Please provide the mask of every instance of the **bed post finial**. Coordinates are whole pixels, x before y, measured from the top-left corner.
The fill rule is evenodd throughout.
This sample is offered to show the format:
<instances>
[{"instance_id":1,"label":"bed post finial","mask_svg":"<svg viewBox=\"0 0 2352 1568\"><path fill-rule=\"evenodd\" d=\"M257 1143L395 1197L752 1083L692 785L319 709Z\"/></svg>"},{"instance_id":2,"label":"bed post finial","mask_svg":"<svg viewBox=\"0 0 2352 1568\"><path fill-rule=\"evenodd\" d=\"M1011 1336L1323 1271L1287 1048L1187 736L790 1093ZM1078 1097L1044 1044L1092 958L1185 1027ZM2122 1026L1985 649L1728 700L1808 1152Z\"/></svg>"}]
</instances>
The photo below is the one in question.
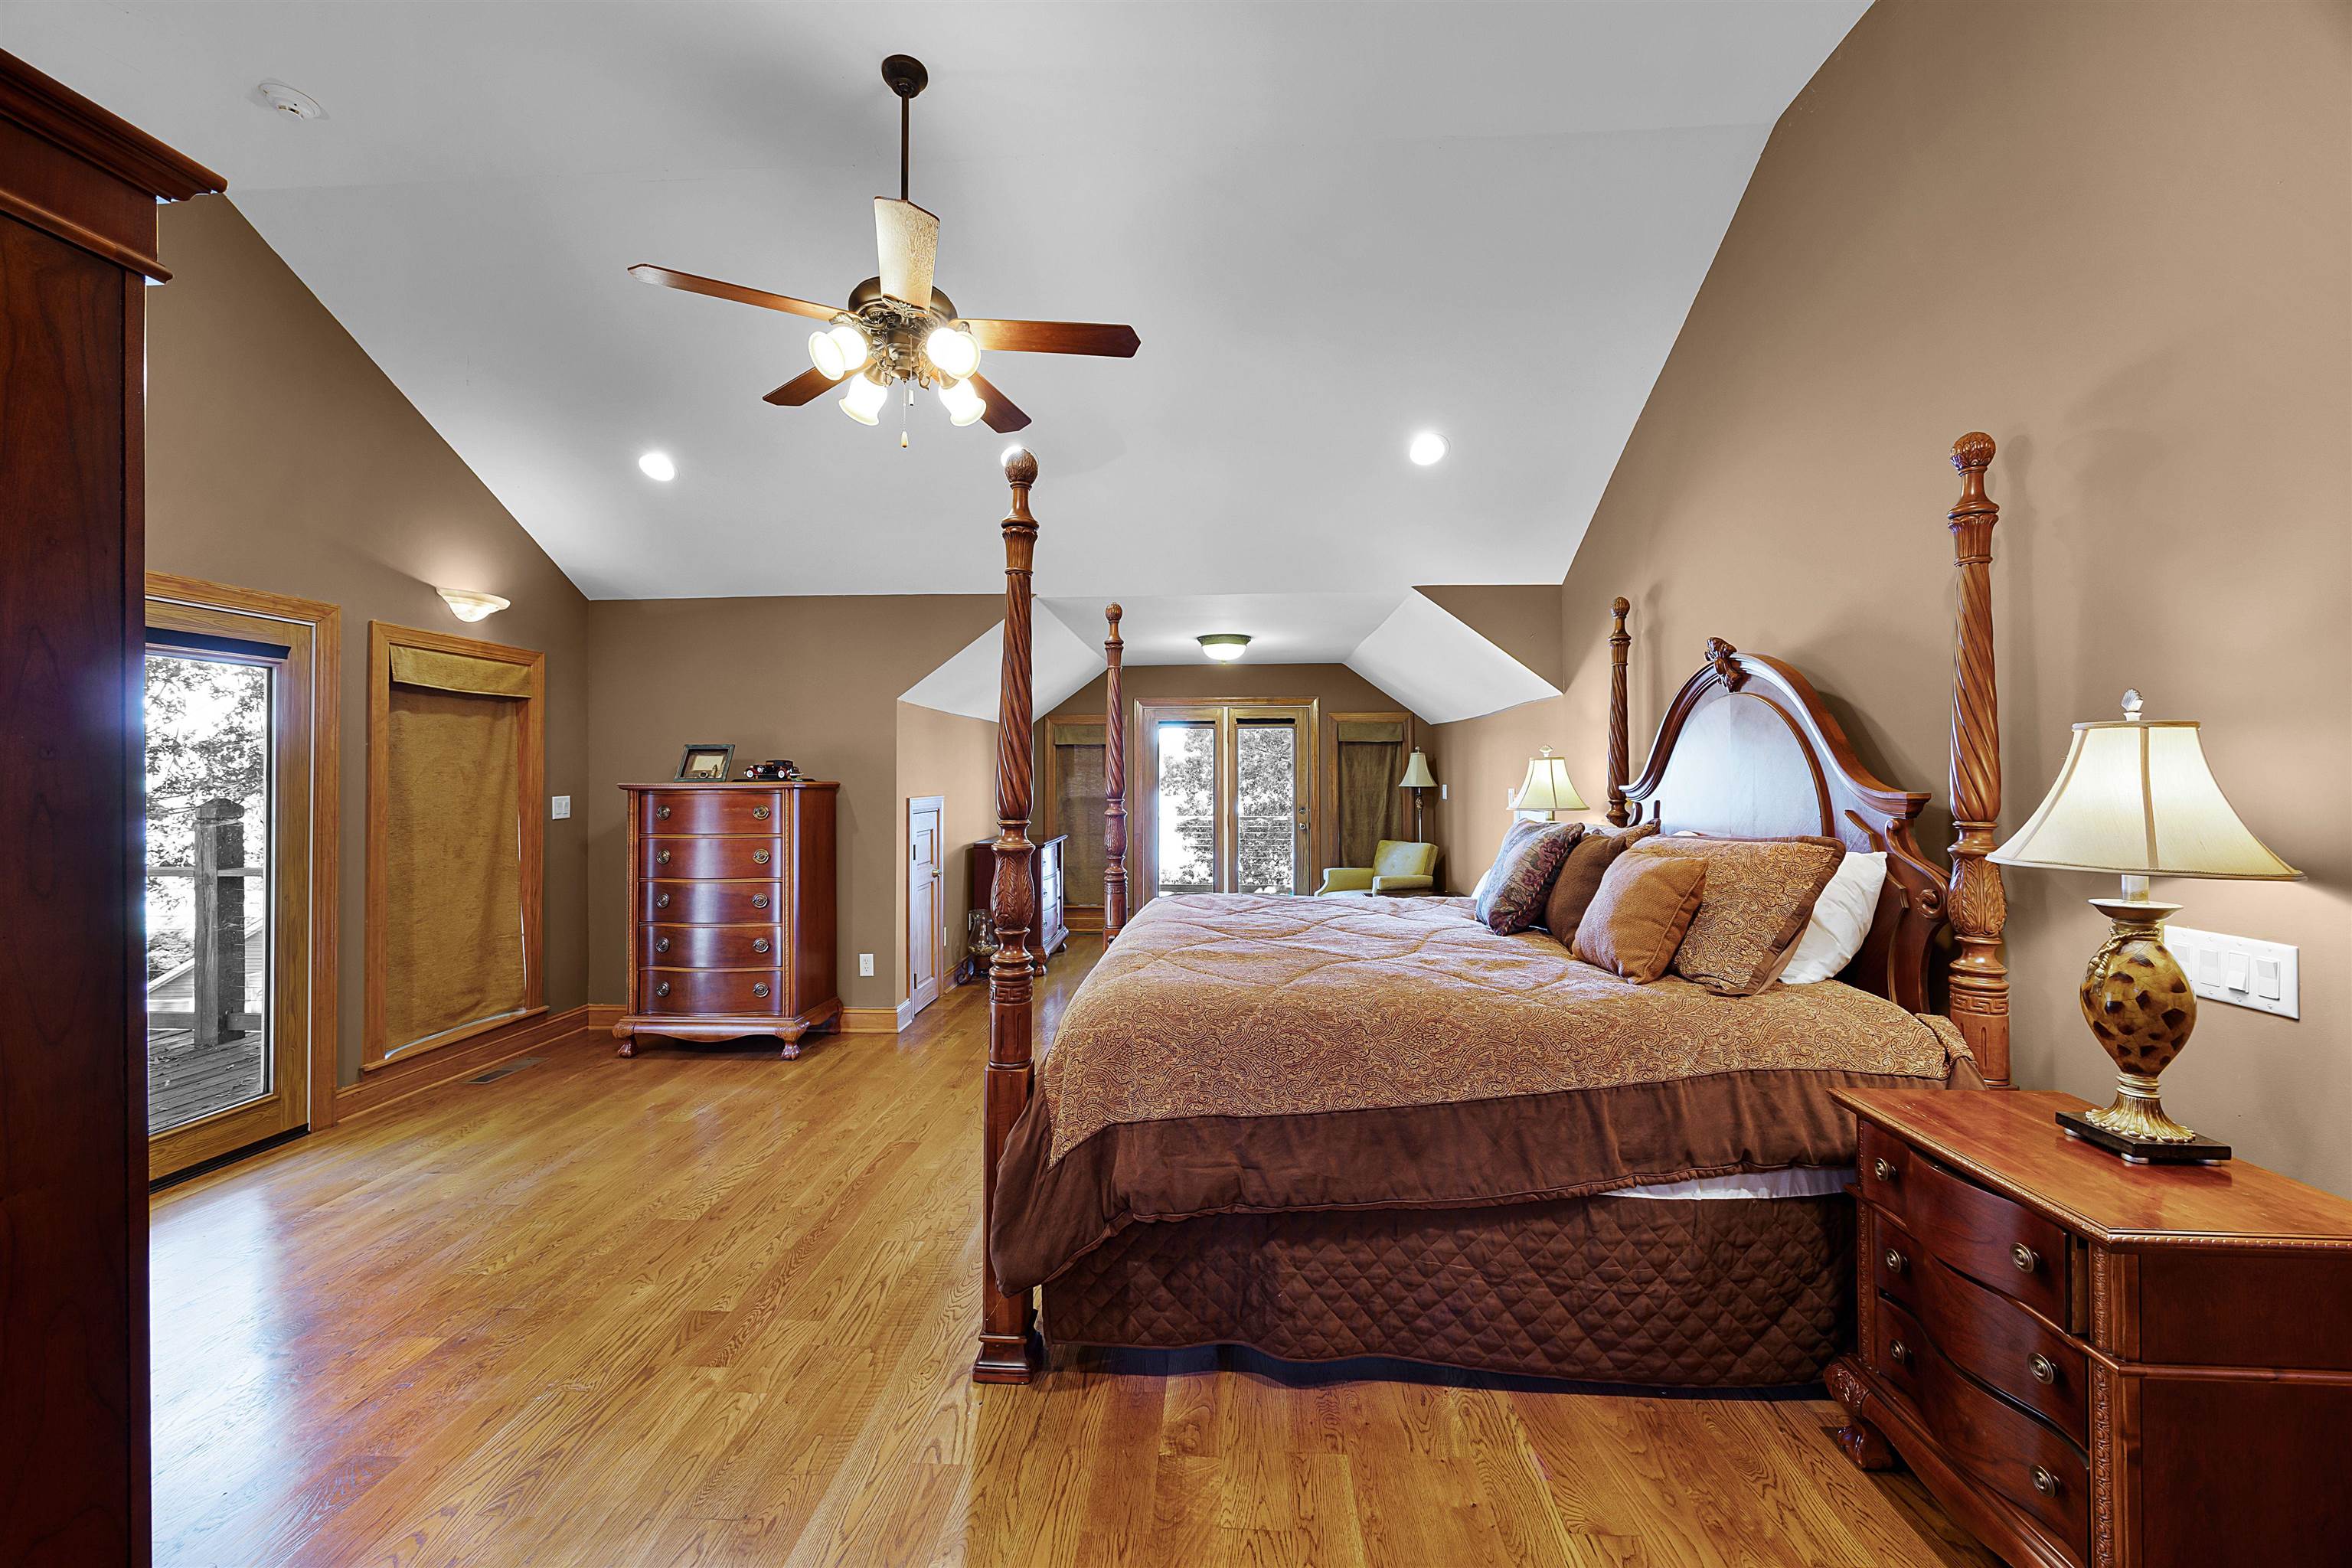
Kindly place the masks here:
<instances>
[{"instance_id":1,"label":"bed post finial","mask_svg":"<svg viewBox=\"0 0 2352 1568\"><path fill-rule=\"evenodd\" d=\"M2000 869L1984 858L1992 848L2002 796L1990 578L1991 542L2000 510L1985 492L1985 474L1997 450L1990 436L1971 431L1954 443L1952 463L1962 478L1963 492L1948 514L1958 578L1951 733L1950 785L1955 834L1948 910L1958 952L1949 967L1949 1012L1967 1040L1988 1087L2011 1088L2008 978L2000 950L2007 909Z\"/></svg>"},{"instance_id":2,"label":"bed post finial","mask_svg":"<svg viewBox=\"0 0 2352 1568\"><path fill-rule=\"evenodd\" d=\"M1612 826L1625 826L1630 815L1623 791L1628 779L1630 760L1627 702L1627 657L1632 637L1625 626L1631 605L1627 598L1619 595L1612 603L1613 623L1611 637L1611 676L1607 773L1607 819Z\"/></svg>"},{"instance_id":3,"label":"bed post finial","mask_svg":"<svg viewBox=\"0 0 2352 1568\"><path fill-rule=\"evenodd\" d=\"M1029 941L1037 909L1032 880L1034 848L1027 835L1032 807L1032 710L1033 563L1038 527L1029 510L1029 491L1038 474L1035 458L1016 445L1003 453L1003 468L1012 491L1011 510L1000 525L1005 550L1005 613L1003 626L997 784L1000 835L994 843L991 909L998 946L990 962L988 1055L984 1084L982 1331L973 1377L982 1382L1028 1383L1035 1368L1033 1295L1008 1295L1000 1290L986 1258L985 1239L992 1222L998 1161L1013 1126L1025 1108L1032 1089L1033 977Z\"/></svg>"},{"instance_id":4,"label":"bed post finial","mask_svg":"<svg viewBox=\"0 0 2352 1568\"><path fill-rule=\"evenodd\" d=\"M1124 643L1119 629L1124 608L1114 602L1106 607L1108 633L1104 646L1107 662L1105 752L1104 893L1104 938L1106 944L1117 938L1128 917L1128 872L1125 859L1128 838L1124 745L1125 733L1122 676Z\"/></svg>"}]
</instances>

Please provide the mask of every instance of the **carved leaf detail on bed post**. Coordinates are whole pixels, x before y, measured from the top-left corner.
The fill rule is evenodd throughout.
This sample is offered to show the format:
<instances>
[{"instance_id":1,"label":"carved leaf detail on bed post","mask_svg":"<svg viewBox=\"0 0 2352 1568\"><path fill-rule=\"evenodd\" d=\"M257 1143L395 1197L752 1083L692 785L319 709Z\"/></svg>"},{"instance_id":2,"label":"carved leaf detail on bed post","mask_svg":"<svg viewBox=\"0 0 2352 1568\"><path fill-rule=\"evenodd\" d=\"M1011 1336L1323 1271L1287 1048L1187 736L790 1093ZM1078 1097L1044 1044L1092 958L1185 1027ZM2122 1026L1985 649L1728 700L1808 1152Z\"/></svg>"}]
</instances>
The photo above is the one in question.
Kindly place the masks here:
<instances>
[{"instance_id":1,"label":"carved leaf detail on bed post","mask_svg":"<svg viewBox=\"0 0 2352 1568\"><path fill-rule=\"evenodd\" d=\"M1028 1291L1010 1296L1000 1290L986 1257L986 1237L992 1218L997 1167L1011 1129L1026 1106L1032 1088L1033 977L1029 941L1036 912L1031 869L1035 847L1027 836L1032 806L1033 561L1038 528L1029 510L1029 490L1038 473L1034 457L1015 447L1003 464L1012 493L1011 512L1001 524L1005 549L1005 615L1003 632L997 775L1000 835L995 843L991 909L998 946L989 963L989 1049L984 1094L982 1332L973 1377L981 1382L1027 1383L1034 1373L1034 1297Z\"/></svg>"},{"instance_id":2,"label":"carved leaf detail on bed post","mask_svg":"<svg viewBox=\"0 0 2352 1568\"><path fill-rule=\"evenodd\" d=\"M1984 858L1994 847L2001 789L1990 577L1991 542L2000 510L1985 493L1985 474L1996 452L1991 437L1973 431L1955 442L1952 461L1963 479L1962 495L1948 514L1958 578L1951 734L1950 784L1955 832L1948 915L1959 952L1949 967L1949 1012L1974 1053L1979 1071L1990 1087L2010 1088L2009 980L2000 952L2006 909L2000 872Z\"/></svg>"},{"instance_id":3,"label":"carved leaf detail on bed post","mask_svg":"<svg viewBox=\"0 0 2352 1568\"><path fill-rule=\"evenodd\" d=\"M1117 936L1128 919L1128 872L1125 860L1128 838L1124 761L1124 719L1122 688L1123 639L1119 631L1123 607L1115 602L1106 607L1108 632L1104 645L1107 661L1105 755L1105 803L1104 937L1107 944Z\"/></svg>"},{"instance_id":4,"label":"carved leaf detail on bed post","mask_svg":"<svg viewBox=\"0 0 2352 1568\"><path fill-rule=\"evenodd\" d=\"M1629 778L1630 754L1627 701L1627 658L1632 638L1625 623L1631 607L1628 599L1619 595L1612 602L1612 630L1611 636L1611 679L1607 773L1607 819L1612 826L1624 826L1630 818L1623 789Z\"/></svg>"}]
</instances>

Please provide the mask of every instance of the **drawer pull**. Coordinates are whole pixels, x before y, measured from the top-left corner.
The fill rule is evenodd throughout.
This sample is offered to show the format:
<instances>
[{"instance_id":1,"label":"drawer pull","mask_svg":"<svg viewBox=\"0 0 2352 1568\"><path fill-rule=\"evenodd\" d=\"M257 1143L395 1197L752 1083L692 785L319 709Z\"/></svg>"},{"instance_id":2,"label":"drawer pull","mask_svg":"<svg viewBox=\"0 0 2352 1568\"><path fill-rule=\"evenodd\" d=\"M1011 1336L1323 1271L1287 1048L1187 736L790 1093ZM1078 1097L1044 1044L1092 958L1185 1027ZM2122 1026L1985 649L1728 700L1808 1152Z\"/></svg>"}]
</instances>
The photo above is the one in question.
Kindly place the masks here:
<instances>
[{"instance_id":1,"label":"drawer pull","mask_svg":"<svg viewBox=\"0 0 2352 1568\"><path fill-rule=\"evenodd\" d=\"M1905 1364L1909 1361L1910 1353L1907 1348L1902 1341L1896 1340L1890 1342L1888 1349L1889 1358L1897 1364Z\"/></svg>"},{"instance_id":2,"label":"drawer pull","mask_svg":"<svg viewBox=\"0 0 2352 1568\"><path fill-rule=\"evenodd\" d=\"M2046 1385L2054 1384L2056 1374L2055 1365L2043 1354L2036 1352L2029 1357L2029 1368L2033 1378L2039 1383Z\"/></svg>"},{"instance_id":3,"label":"drawer pull","mask_svg":"<svg viewBox=\"0 0 2352 1568\"><path fill-rule=\"evenodd\" d=\"M753 996L764 999L769 994L769 987L766 982L757 982L751 987Z\"/></svg>"},{"instance_id":4,"label":"drawer pull","mask_svg":"<svg viewBox=\"0 0 2352 1568\"><path fill-rule=\"evenodd\" d=\"M1884 1256L1884 1264L1890 1273L1899 1275L1905 1270L1906 1261L1903 1254L1895 1248L1889 1247Z\"/></svg>"},{"instance_id":5,"label":"drawer pull","mask_svg":"<svg viewBox=\"0 0 2352 1568\"><path fill-rule=\"evenodd\" d=\"M655 902L656 909L667 909L670 904L671 895L664 891L656 896Z\"/></svg>"},{"instance_id":6,"label":"drawer pull","mask_svg":"<svg viewBox=\"0 0 2352 1568\"><path fill-rule=\"evenodd\" d=\"M672 852L668 849L665 848L657 851L656 858L657 864L666 865L670 864L672 858Z\"/></svg>"},{"instance_id":7,"label":"drawer pull","mask_svg":"<svg viewBox=\"0 0 2352 1568\"><path fill-rule=\"evenodd\" d=\"M656 816L658 820L668 820L672 815L672 808L667 805L658 805L656 809Z\"/></svg>"},{"instance_id":8,"label":"drawer pull","mask_svg":"<svg viewBox=\"0 0 2352 1568\"><path fill-rule=\"evenodd\" d=\"M671 939L665 937L657 939L654 950L658 953L667 953L671 948Z\"/></svg>"},{"instance_id":9,"label":"drawer pull","mask_svg":"<svg viewBox=\"0 0 2352 1568\"><path fill-rule=\"evenodd\" d=\"M2038 1268L2040 1261L2039 1254L2021 1241L2012 1247L2011 1254L2011 1260L2017 1268L2023 1272L2031 1273Z\"/></svg>"},{"instance_id":10,"label":"drawer pull","mask_svg":"<svg viewBox=\"0 0 2352 1568\"><path fill-rule=\"evenodd\" d=\"M770 951L770 943L767 938L755 938L752 943L752 949L755 952L764 954Z\"/></svg>"},{"instance_id":11,"label":"drawer pull","mask_svg":"<svg viewBox=\"0 0 2352 1568\"><path fill-rule=\"evenodd\" d=\"M1880 1157L1874 1161L1873 1171L1875 1178L1882 1183L1893 1184L1898 1179L1898 1173L1896 1167L1885 1158Z\"/></svg>"},{"instance_id":12,"label":"drawer pull","mask_svg":"<svg viewBox=\"0 0 2352 1568\"><path fill-rule=\"evenodd\" d=\"M771 808L763 804L753 807L751 814L755 820L765 821L771 816Z\"/></svg>"},{"instance_id":13,"label":"drawer pull","mask_svg":"<svg viewBox=\"0 0 2352 1568\"><path fill-rule=\"evenodd\" d=\"M2057 1477L2046 1468L2037 1464L2031 1468L2030 1476L2034 1490L2044 1497L2054 1497L2061 1488Z\"/></svg>"},{"instance_id":14,"label":"drawer pull","mask_svg":"<svg viewBox=\"0 0 2352 1568\"><path fill-rule=\"evenodd\" d=\"M768 895L764 893L754 894L751 900L752 906L756 909L763 910L769 907L770 900Z\"/></svg>"},{"instance_id":15,"label":"drawer pull","mask_svg":"<svg viewBox=\"0 0 2352 1568\"><path fill-rule=\"evenodd\" d=\"M664 981L657 984L655 989L655 994L658 997L667 997L670 993L671 987L668 982Z\"/></svg>"},{"instance_id":16,"label":"drawer pull","mask_svg":"<svg viewBox=\"0 0 2352 1568\"><path fill-rule=\"evenodd\" d=\"M771 854L766 848L754 851L752 858L754 864L762 865L768 864L771 858Z\"/></svg>"}]
</instances>

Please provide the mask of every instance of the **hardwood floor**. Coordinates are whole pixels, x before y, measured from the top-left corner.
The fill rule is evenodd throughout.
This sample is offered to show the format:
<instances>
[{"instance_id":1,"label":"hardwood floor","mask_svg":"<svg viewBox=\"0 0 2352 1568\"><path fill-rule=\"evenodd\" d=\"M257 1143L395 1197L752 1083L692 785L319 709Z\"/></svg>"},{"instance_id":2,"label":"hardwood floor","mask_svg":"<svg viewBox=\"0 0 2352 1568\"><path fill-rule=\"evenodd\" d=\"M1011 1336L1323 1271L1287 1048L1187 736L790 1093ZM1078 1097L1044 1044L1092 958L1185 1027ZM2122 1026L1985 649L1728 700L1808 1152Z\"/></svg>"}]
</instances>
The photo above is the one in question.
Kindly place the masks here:
<instances>
[{"instance_id":1,"label":"hardwood floor","mask_svg":"<svg viewBox=\"0 0 2352 1568\"><path fill-rule=\"evenodd\" d=\"M1832 1447L1828 1402L1632 1398L1428 1373L1400 1382L1208 1352L1170 1356L1064 1352L1036 1385L980 1390L967 1381L977 1317L978 1117L985 996L974 985L952 991L902 1037L820 1037L803 1059L656 1049L624 1062L603 1043L568 1046L488 1086L457 1085L160 1195L152 1212L156 1563L178 1565L794 1565L1300 1564L1305 1565L1610 1564L1610 1568L1989 1565L1906 1476L1864 1476ZM1080 936L1042 984L1045 1028L1100 943Z\"/></svg>"}]
</instances>

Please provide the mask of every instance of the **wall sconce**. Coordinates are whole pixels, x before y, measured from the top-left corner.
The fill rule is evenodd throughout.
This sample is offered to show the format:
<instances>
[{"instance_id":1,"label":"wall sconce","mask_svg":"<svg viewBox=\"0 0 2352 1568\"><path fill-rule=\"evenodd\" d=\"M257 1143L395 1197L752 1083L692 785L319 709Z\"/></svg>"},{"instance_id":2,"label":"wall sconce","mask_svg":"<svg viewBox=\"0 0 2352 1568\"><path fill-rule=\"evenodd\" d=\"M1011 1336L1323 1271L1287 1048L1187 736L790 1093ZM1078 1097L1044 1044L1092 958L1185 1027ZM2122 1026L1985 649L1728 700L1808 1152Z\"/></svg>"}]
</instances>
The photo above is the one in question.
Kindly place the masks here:
<instances>
[{"instance_id":1,"label":"wall sconce","mask_svg":"<svg viewBox=\"0 0 2352 1568\"><path fill-rule=\"evenodd\" d=\"M457 618L467 623L479 622L493 614L509 607L510 603L508 599L490 594L439 587L436 592Z\"/></svg>"}]
</instances>

